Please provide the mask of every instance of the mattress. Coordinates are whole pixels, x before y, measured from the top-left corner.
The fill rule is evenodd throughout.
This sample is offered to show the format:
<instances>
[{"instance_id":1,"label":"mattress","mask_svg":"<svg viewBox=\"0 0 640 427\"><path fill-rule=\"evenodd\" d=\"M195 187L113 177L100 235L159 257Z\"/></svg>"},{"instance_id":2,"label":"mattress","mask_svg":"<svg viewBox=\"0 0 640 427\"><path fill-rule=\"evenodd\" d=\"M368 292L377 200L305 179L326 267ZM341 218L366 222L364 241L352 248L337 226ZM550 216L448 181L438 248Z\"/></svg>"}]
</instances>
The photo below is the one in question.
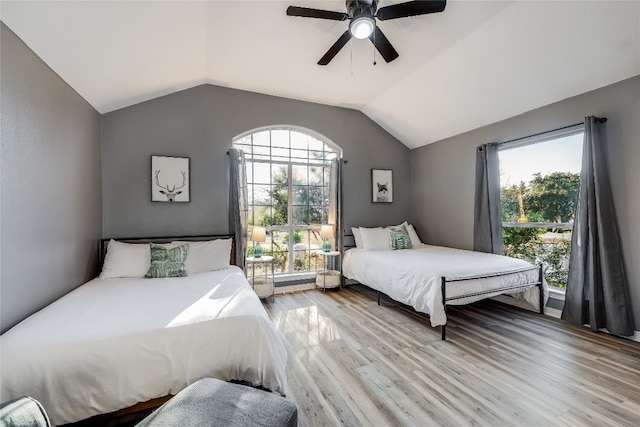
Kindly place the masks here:
<instances>
[{"instance_id":1,"label":"mattress","mask_svg":"<svg viewBox=\"0 0 640 427\"><path fill-rule=\"evenodd\" d=\"M387 295L397 301L411 306L416 310L430 315L430 322L433 327L446 324L446 314L442 302L441 277L452 280L507 273L498 277L475 279L446 283L447 305L461 305L504 293L526 301L535 309L539 309L539 289L533 285L527 290L514 292L507 289L538 281L539 270L523 260L497 255L430 245L422 245L406 250L394 250L370 251L354 248L345 253L343 261L343 273L346 278L355 280ZM545 299L548 295L547 284L543 282Z\"/></svg>"},{"instance_id":2,"label":"mattress","mask_svg":"<svg viewBox=\"0 0 640 427\"><path fill-rule=\"evenodd\" d=\"M240 269L233 266L228 269L196 274L182 278L144 279L93 279L15 326L0 337L1 365L0 400L5 401L18 396L29 395L42 403L54 425L78 421L94 415L112 412L151 399L177 393L188 385L204 377L226 380L239 380L283 394L286 386L286 351L280 336Z\"/></svg>"}]
</instances>

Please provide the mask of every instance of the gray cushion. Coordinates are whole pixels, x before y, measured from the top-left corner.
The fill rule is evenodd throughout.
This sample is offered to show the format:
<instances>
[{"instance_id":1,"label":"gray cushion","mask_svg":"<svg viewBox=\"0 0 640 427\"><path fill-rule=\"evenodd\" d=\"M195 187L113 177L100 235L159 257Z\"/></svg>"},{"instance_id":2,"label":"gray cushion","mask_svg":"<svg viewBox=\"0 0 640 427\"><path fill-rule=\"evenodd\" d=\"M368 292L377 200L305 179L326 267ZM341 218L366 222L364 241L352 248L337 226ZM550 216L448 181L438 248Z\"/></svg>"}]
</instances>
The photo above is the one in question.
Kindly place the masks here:
<instances>
[{"instance_id":1,"label":"gray cushion","mask_svg":"<svg viewBox=\"0 0 640 427\"><path fill-rule=\"evenodd\" d=\"M207 378L196 382L183 390L136 426L141 427L172 427L176 426L185 427L205 427L209 426L242 427L254 426L291 427L297 426L297 408L291 401L279 395L242 385L230 383L214 379Z\"/></svg>"},{"instance_id":2,"label":"gray cushion","mask_svg":"<svg viewBox=\"0 0 640 427\"><path fill-rule=\"evenodd\" d=\"M7 427L50 427L50 423L47 415L44 409L40 403L31 397L22 397L0 404L0 426Z\"/></svg>"}]
</instances>

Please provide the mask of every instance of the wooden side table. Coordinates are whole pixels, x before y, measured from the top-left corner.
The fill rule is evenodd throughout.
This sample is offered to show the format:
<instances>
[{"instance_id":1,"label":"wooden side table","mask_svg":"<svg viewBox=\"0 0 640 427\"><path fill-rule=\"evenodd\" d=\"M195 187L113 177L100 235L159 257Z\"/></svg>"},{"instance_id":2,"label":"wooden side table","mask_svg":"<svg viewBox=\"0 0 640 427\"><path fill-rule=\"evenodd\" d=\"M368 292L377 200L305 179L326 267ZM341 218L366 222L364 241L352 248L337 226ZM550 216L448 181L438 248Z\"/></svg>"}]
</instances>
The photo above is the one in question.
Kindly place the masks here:
<instances>
[{"instance_id":1,"label":"wooden side table","mask_svg":"<svg viewBox=\"0 0 640 427\"><path fill-rule=\"evenodd\" d=\"M262 256L258 258L254 257L246 257L246 263L252 267L251 283L254 291L261 299L271 296L273 301L275 301L275 291L274 268L274 256ZM256 264L264 264L264 277L260 277L256 278L255 269ZM269 264L270 266L270 278L269 275Z\"/></svg>"},{"instance_id":2,"label":"wooden side table","mask_svg":"<svg viewBox=\"0 0 640 427\"><path fill-rule=\"evenodd\" d=\"M315 251L316 255L324 256L324 269L317 271L316 276L316 287L319 287L326 291L326 289L335 288L341 288L342 281L340 271L327 269L327 263L329 258L338 257L342 254L338 251L331 251L327 252L323 251Z\"/></svg>"}]
</instances>

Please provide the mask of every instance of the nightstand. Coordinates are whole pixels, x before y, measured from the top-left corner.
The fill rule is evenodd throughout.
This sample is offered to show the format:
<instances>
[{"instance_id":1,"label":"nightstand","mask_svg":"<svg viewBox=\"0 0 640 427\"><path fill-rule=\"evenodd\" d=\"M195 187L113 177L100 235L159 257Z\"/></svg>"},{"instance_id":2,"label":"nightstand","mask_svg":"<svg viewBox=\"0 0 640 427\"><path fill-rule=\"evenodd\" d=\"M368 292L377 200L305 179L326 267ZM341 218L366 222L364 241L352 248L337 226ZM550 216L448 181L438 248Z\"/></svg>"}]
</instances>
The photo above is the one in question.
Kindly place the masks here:
<instances>
[{"instance_id":1,"label":"nightstand","mask_svg":"<svg viewBox=\"0 0 640 427\"><path fill-rule=\"evenodd\" d=\"M324 257L324 269L317 271L316 276L316 287L320 287L325 291L329 288L337 288L341 287L341 275L340 271L336 270L331 270L327 269L327 263L330 258L339 257L342 253L338 251L331 251L327 252L321 251L315 251L316 255Z\"/></svg>"},{"instance_id":2,"label":"nightstand","mask_svg":"<svg viewBox=\"0 0 640 427\"><path fill-rule=\"evenodd\" d=\"M247 267L251 266L252 270L251 283L255 293L256 293L260 299L272 297L272 301L275 301L275 291L274 268L274 256L263 256L258 258L252 257L247 257L246 259ZM257 264L264 264L264 276L256 277L255 270ZM269 271L269 266L270 268L270 274Z\"/></svg>"}]
</instances>

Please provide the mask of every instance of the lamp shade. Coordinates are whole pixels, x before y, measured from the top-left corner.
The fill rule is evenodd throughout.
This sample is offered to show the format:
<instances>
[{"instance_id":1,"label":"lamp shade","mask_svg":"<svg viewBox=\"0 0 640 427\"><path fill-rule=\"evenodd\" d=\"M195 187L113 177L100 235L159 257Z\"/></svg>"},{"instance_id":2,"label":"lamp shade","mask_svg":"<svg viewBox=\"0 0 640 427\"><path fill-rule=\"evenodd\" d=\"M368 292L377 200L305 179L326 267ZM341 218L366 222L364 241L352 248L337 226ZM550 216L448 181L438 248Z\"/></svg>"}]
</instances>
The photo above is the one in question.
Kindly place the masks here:
<instances>
[{"instance_id":1,"label":"lamp shade","mask_svg":"<svg viewBox=\"0 0 640 427\"><path fill-rule=\"evenodd\" d=\"M323 238L332 238L333 236L333 226L331 225L322 225L320 233L320 236Z\"/></svg>"},{"instance_id":2,"label":"lamp shade","mask_svg":"<svg viewBox=\"0 0 640 427\"><path fill-rule=\"evenodd\" d=\"M260 227L256 226L257 227L253 227L250 238L251 241L256 242L265 242L266 240L266 230L264 227Z\"/></svg>"}]
</instances>

